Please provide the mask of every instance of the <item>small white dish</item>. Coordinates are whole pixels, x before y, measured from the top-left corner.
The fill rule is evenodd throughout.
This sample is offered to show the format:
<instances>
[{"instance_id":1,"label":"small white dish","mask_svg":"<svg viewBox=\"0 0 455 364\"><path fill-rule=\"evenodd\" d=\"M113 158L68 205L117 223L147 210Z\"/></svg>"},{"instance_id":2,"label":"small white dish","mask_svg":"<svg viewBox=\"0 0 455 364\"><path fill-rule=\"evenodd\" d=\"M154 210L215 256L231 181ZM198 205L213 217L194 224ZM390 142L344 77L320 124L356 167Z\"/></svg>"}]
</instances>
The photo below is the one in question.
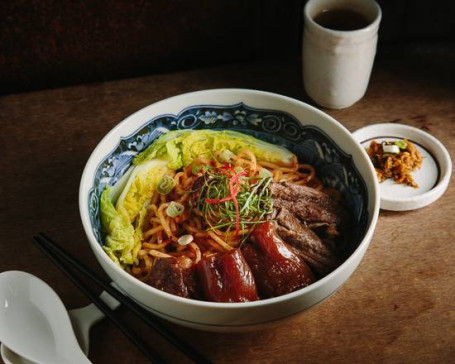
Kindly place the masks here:
<instances>
[{"instance_id":1,"label":"small white dish","mask_svg":"<svg viewBox=\"0 0 455 364\"><path fill-rule=\"evenodd\" d=\"M399 184L390 179L379 184L381 200L381 209L395 211L404 211L418 209L426 206L432 203L442 196L447 188L449 183L452 170L452 164L449 153L442 143L431 135L419 129L407 125L390 123L370 125L357 130L353 134L355 138L366 150L370 144L374 140L378 142L399 140L406 138L416 145L423 158L423 162L421 168L412 172L412 175L419 187L415 188L403 184Z\"/></svg>"}]
</instances>

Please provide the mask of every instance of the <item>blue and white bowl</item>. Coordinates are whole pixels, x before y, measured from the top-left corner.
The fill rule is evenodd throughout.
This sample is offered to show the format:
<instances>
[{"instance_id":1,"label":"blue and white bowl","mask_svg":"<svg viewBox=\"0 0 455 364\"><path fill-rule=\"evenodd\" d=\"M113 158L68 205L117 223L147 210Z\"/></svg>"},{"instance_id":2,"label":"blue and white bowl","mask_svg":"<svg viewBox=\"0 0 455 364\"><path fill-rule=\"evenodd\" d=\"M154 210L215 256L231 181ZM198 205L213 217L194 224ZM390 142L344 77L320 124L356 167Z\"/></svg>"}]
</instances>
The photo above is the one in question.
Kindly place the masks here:
<instances>
[{"instance_id":1,"label":"blue and white bowl","mask_svg":"<svg viewBox=\"0 0 455 364\"><path fill-rule=\"evenodd\" d=\"M140 110L122 121L105 136L92 153L83 172L79 194L79 204L82 222L91 247L97 259L110 278L129 296L155 314L167 320L192 328L225 332L256 328L274 323L314 306L335 292L356 269L369 245L377 220L379 209L378 185L374 170L366 153L341 124L326 114L300 101L276 94L252 90L236 89L221 89L195 92L177 96L155 103ZM99 197L105 186L114 184L128 170L134 156L142 151L160 135L175 129L229 129L239 131L285 147L294 152L302 163L309 163L314 165L323 183L340 191L353 218L352 253L344 263L326 277L307 287L279 297L246 303L213 303L182 298L158 290L132 277L111 261L102 248L103 238L99 213Z\"/></svg>"}]
</instances>

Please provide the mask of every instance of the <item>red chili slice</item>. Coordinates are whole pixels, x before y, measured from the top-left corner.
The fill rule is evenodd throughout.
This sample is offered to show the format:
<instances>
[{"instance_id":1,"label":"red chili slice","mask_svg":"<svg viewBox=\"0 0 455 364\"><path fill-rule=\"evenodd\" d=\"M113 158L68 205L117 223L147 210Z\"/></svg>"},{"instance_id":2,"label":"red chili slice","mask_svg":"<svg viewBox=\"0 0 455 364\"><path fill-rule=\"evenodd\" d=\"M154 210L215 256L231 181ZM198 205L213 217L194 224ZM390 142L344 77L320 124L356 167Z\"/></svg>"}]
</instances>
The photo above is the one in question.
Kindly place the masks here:
<instances>
[{"instance_id":1,"label":"red chili slice","mask_svg":"<svg viewBox=\"0 0 455 364\"><path fill-rule=\"evenodd\" d=\"M232 170L233 168L234 167L230 164L227 163L223 164L220 168L220 169L227 170Z\"/></svg>"},{"instance_id":2,"label":"red chili slice","mask_svg":"<svg viewBox=\"0 0 455 364\"><path fill-rule=\"evenodd\" d=\"M230 195L222 199L212 199L206 198L205 201L206 203L213 204L217 204L222 203L227 201L232 200L232 196Z\"/></svg>"}]
</instances>

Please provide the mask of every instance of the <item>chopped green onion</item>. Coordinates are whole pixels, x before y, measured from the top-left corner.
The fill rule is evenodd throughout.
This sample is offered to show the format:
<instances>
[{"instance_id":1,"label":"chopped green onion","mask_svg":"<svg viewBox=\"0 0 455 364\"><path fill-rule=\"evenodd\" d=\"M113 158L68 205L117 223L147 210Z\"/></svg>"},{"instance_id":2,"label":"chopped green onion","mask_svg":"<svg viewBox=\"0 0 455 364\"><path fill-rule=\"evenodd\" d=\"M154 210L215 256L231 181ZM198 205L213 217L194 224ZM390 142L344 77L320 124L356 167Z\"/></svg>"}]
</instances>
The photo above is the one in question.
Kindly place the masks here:
<instances>
[{"instance_id":1,"label":"chopped green onion","mask_svg":"<svg viewBox=\"0 0 455 364\"><path fill-rule=\"evenodd\" d=\"M205 165L195 164L194 166L193 164L191 171L193 175L196 175L201 172L204 173L210 168L209 166Z\"/></svg>"},{"instance_id":2,"label":"chopped green onion","mask_svg":"<svg viewBox=\"0 0 455 364\"><path fill-rule=\"evenodd\" d=\"M384 144L383 147L383 152L385 153L389 153L396 154L400 152L400 148L396 145L388 145Z\"/></svg>"},{"instance_id":3,"label":"chopped green onion","mask_svg":"<svg viewBox=\"0 0 455 364\"><path fill-rule=\"evenodd\" d=\"M197 175L197 174L199 171L201 166L198 164L194 164L192 167L192 173L193 175Z\"/></svg>"},{"instance_id":4,"label":"chopped green onion","mask_svg":"<svg viewBox=\"0 0 455 364\"><path fill-rule=\"evenodd\" d=\"M403 140L396 140L394 144L398 146L401 149L406 149L407 147L407 143Z\"/></svg>"},{"instance_id":5,"label":"chopped green onion","mask_svg":"<svg viewBox=\"0 0 455 364\"><path fill-rule=\"evenodd\" d=\"M220 160L227 163L232 162L235 156L236 155L229 150L230 149L226 149L221 153L220 158Z\"/></svg>"},{"instance_id":6,"label":"chopped green onion","mask_svg":"<svg viewBox=\"0 0 455 364\"><path fill-rule=\"evenodd\" d=\"M174 180L171 176L167 175L166 174L159 182L157 188L157 192L162 195L167 195L173 188L175 184Z\"/></svg>"},{"instance_id":7,"label":"chopped green onion","mask_svg":"<svg viewBox=\"0 0 455 364\"><path fill-rule=\"evenodd\" d=\"M184 205L178 202L172 201L169 205L166 210L167 215L172 218L174 218L180 215L184 212L185 208Z\"/></svg>"},{"instance_id":8,"label":"chopped green onion","mask_svg":"<svg viewBox=\"0 0 455 364\"><path fill-rule=\"evenodd\" d=\"M191 234L187 234L178 238L178 244L184 246L190 244L194 239L192 235Z\"/></svg>"},{"instance_id":9,"label":"chopped green onion","mask_svg":"<svg viewBox=\"0 0 455 364\"><path fill-rule=\"evenodd\" d=\"M272 177L272 173L267 169L266 168L262 168L259 173L259 177L262 178L268 178Z\"/></svg>"}]
</instances>

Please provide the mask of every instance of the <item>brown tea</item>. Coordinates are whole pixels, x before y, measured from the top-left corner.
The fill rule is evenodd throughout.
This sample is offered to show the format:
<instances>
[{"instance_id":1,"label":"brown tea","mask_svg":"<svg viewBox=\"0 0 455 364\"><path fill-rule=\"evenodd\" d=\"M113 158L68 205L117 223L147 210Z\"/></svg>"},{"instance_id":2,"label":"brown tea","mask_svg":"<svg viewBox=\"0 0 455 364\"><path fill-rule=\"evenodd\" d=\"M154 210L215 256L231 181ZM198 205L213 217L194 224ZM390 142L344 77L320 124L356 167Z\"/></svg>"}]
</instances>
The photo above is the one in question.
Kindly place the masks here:
<instances>
[{"instance_id":1,"label":"brown tea","mask_svg":"<svg viewBox=\"0 0 455 364\"><path fill-rule=\"evenodd\" d=\"M315 16L314 19L315 22L323 27L334 30L346 31L350 31L360 29L368 26L371 22L366 16L353 10L347 9L331 9L329 10L324 10Z\"/></svg>"}]
</instances>

